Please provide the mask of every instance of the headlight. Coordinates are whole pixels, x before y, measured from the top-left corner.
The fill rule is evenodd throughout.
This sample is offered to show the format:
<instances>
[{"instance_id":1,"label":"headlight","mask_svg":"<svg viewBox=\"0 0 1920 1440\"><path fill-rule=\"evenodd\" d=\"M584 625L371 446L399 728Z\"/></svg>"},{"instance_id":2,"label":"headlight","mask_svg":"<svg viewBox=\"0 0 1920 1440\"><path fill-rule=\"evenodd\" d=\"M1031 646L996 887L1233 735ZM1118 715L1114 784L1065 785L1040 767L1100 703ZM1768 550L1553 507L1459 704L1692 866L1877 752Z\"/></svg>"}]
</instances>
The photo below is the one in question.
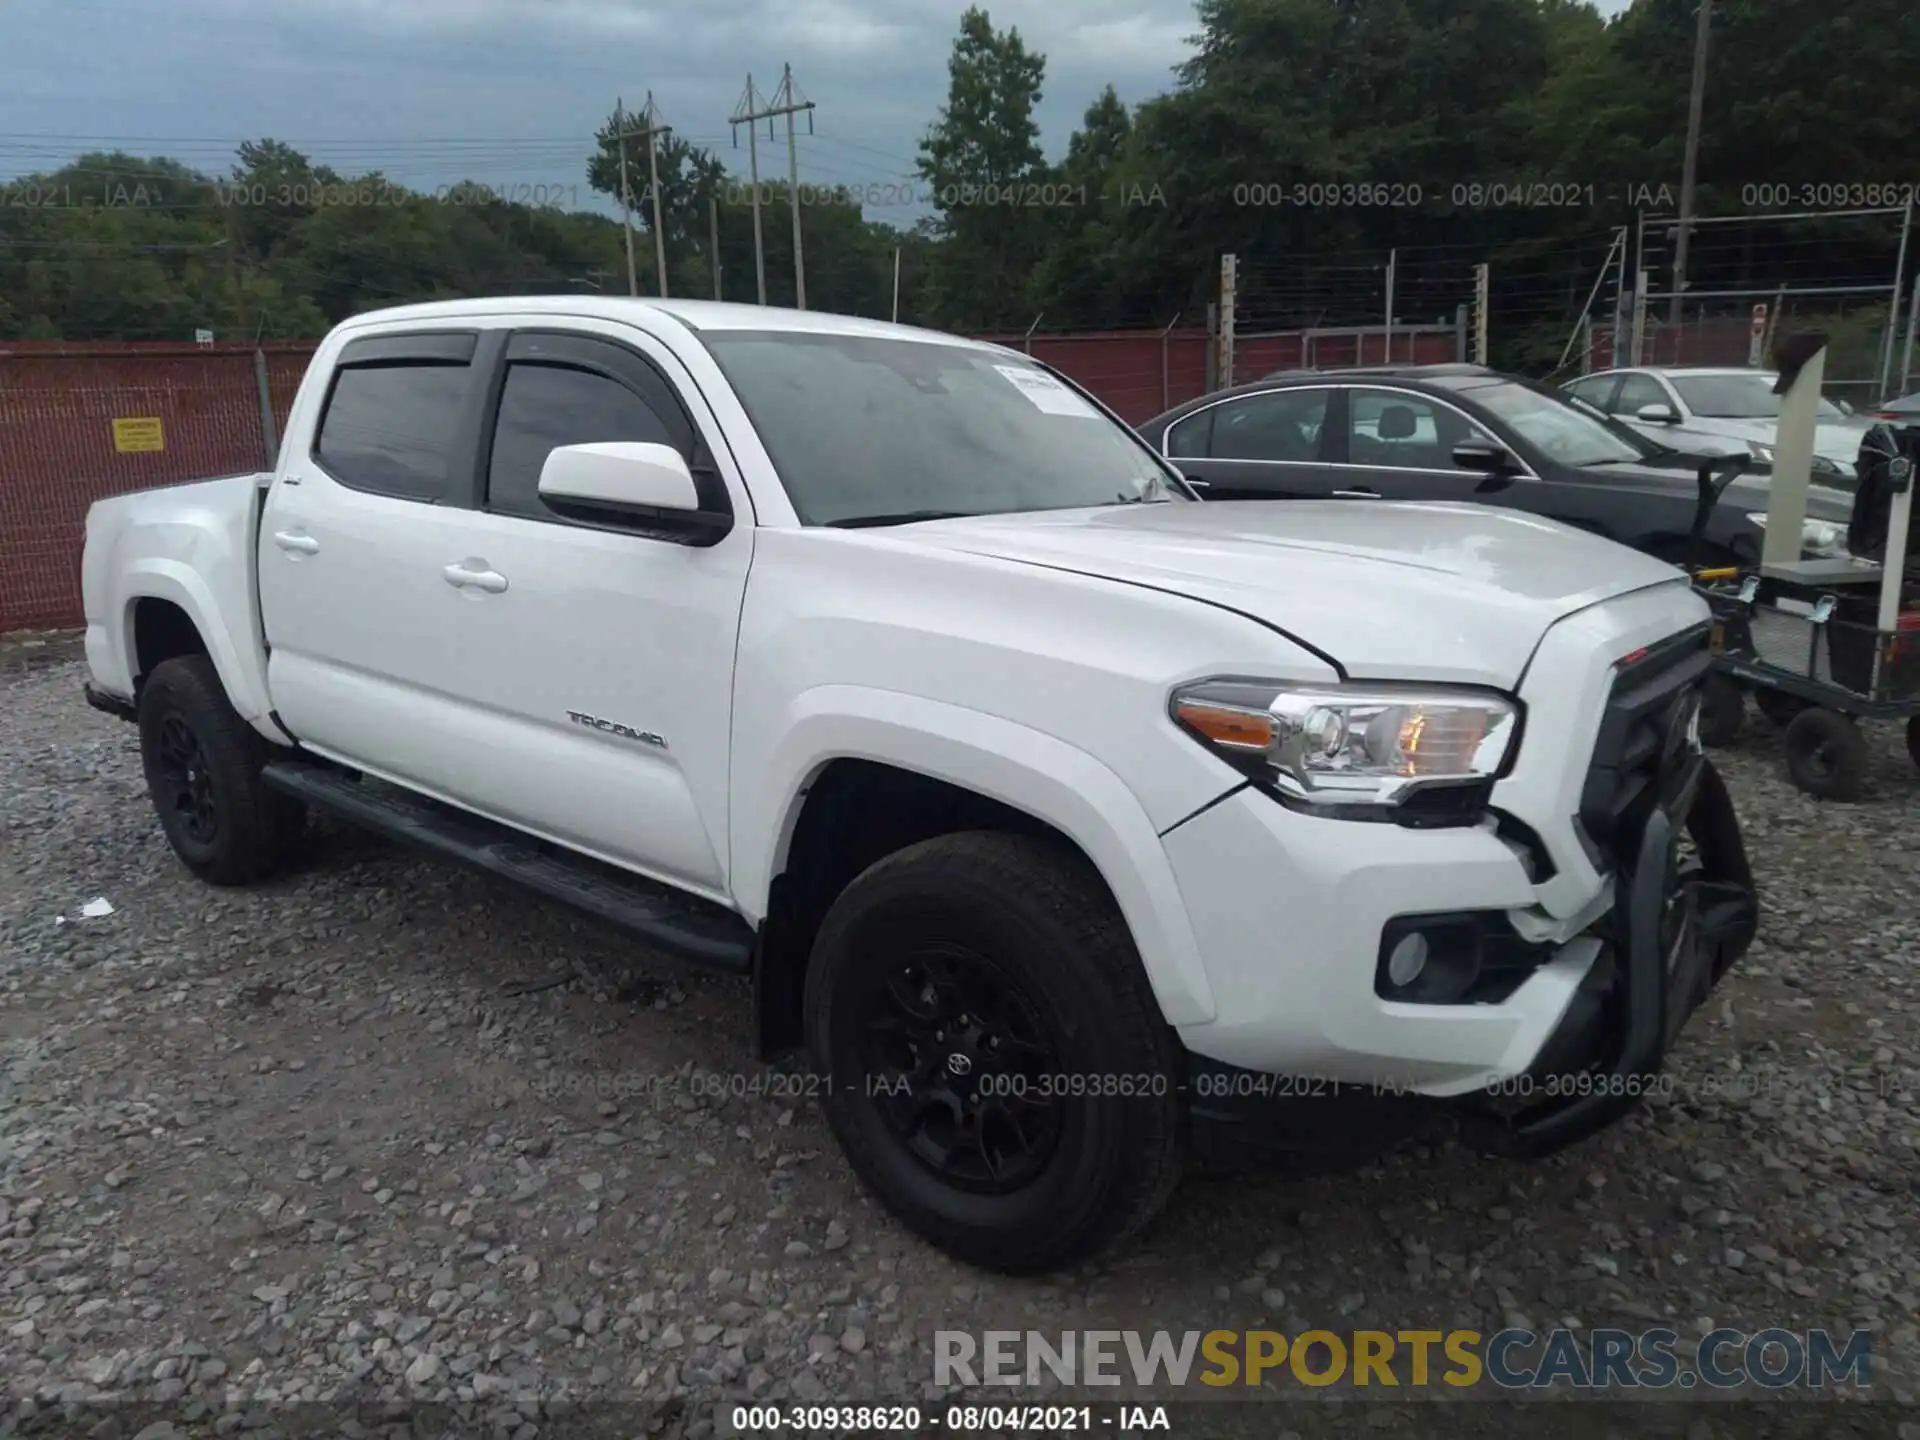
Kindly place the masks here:
<instances>
[{"instance_id":1,"label":"headlight","mask_svg":"<svg viewBox=\"0 0 1920 1440\"><path fill-rule=\"evenodd\" d=\"M1846 534L1844 528L1835 523L1808 518L1803 524L1802 537L1803 554L1819 558L1843 558L1849 554L1846 548ZM1764 532L1767 524L1767 512L1755 512L1745 517Z\"/></svg>"},{"instance_id":2,"label":"headlight","mask_svg":"<svg viewBox=\"0 0 1920 1440\"><path fill-rule=\"evenodd\" d=\"M1747 444L1750 456L1763 463L1771 465L1774 459L1774 451L1772 446L1762 442L1749 440Z\"/></svg>"},{"instance_id":3,"label":"headlight","mask_svg":"<svg viewBox=\"0 0 1920 1440\"><path fill-rule=\"evenodd\" d=\"M1418 790L1491 781L1508 758L1519 725L1516 705L1498 694L1462 689L1359 685L1309 686L1238 680L1209 680L1181 687L1172 697L1171 714L1180 725L1232 764L1291 799L1317 806L1394 806Z\"/></svg>"},{"instance_id":4,"label":"headlight","mask_svg":"<svg viewBox=\"0 0 1920 1440\"><path fill-rule=\"evenodd\" d=\"M1829 475L1839 475L1844 473L1841 465L1830 458L1816 454L1812 460L1811 468L1813 473Z\"/></svg>"}]
</instances>

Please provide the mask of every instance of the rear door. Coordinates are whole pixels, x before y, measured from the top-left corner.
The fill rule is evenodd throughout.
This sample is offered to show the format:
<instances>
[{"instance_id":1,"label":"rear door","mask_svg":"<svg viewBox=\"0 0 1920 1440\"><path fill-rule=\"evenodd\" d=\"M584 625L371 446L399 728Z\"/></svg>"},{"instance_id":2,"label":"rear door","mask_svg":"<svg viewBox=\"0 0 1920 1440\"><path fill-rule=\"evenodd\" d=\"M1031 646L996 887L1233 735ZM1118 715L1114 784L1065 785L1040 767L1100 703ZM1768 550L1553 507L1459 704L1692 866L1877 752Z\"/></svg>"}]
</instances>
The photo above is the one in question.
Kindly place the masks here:
<instances>
[{"instance_id":1,"label":"rear door","mask_svg":"<svg viewBox=\"0 0 1920 1440\"><path fill-rule=\"evenodd\" d=\"M276 713L295 736L325 754L416 785L445 780L445 748L440 739L472 667L498 662L448 643L463 599L441 576L447 562L472 554L473 482L487 367L505 336L470 325L457 329L381 334L351 341L340 352L309 447L300 454L289 444L265 508L259 539L258 575L270 690Z\"/></svg>"},{"instance_id":2,"label":"rear door","mask_svg":"<svg viewBox=\"0 0 1920 1440\"><path fill-rule=\"evenodd\" d=\"M1332 437L1340 422L1340 391L1334 386L1305 386L1239 395L1192 412L1173 424L1158 440L1170 459L1199 486L1205 499L1325 498L1338 487L1337 473L1326 464Z\"/></svg>"}]
</instances>

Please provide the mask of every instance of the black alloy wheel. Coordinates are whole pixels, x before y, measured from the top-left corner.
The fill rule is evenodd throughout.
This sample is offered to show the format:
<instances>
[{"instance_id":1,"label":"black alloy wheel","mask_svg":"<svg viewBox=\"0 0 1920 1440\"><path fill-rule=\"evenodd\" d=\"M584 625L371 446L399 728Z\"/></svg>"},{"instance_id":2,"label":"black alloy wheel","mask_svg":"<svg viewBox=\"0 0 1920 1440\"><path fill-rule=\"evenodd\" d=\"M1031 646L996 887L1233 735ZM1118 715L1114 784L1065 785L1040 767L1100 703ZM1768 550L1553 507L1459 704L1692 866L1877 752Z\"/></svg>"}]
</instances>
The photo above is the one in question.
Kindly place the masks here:
<instances>
[{"instance_id":1,"label":"black alloy wheel","mask_svg":"<svg viewBox=\"0 0 1920 1440\"><path fill-rule=\"evenodd\" d=\"M981 1193L1013 1193L1042 1171L1060 1139L1061 1099L1048 1090L1049 1077L1059 1074L1056 1046L1032 998L1001 967L966 946L939 943L905 956L867 993L860 1029L877 1109L902 1145L945 1182Z\"/></svg>"},{"instance_id":2,"label":"black alloy wheel","mask_svg":"<svg viewBox=\"0 0 1920 1440\"><path fill-rule=\"evenodd\" d=\"M219 817L209 766L197 738L180 715L169 713L161 719L156 746L154 800L164 814L170 813L181 834L196 845L211 845L218 835Z\"/></svg>"}]
</instances>

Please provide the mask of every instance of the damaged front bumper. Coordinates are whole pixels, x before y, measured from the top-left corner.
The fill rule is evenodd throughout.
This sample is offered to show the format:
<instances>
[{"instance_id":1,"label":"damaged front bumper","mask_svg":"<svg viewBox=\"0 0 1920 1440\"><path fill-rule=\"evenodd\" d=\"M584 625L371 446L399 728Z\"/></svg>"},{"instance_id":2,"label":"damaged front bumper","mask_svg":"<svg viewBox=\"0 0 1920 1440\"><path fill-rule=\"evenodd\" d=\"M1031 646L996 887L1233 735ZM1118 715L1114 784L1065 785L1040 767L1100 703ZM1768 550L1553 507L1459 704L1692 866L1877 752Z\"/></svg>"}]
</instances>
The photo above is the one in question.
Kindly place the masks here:
<instances>
[{"instance_id":1,"label":"damaged front bumper","mask_svg":"<svg viewBox=\"0 0 1920 1440\"><path fill-rule=\"evenodd\" d=\"M1741 831L1725 782L1704 755L1687 745L1662 772L1660 786L1641 816L1619 834L1615 907L1593 932L1602 949L1559 1025L1524 1075L1456 1103L1466 1141L1485 1152L1513 1158L1536 1158L1566 1148L1617 1122L1656 1089L1666 1056L1687 1021L1748 948L1757 929L1758 905Z\"/></svg>"}]
</instances>

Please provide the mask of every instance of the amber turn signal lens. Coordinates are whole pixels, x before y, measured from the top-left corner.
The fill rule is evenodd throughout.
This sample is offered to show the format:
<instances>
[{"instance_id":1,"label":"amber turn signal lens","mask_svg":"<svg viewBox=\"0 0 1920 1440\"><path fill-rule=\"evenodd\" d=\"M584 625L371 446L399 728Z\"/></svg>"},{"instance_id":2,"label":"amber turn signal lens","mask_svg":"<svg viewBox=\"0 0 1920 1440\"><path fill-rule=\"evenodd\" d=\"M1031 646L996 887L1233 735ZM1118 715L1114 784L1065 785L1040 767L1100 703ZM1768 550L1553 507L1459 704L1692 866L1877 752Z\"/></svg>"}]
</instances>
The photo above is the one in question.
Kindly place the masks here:
<instances>
[{"instance_id":1,"label":"amber turn signal lens","mask_svg":"<svg viewBox=\"0 0 1920 1440\"><path fill-rule=\"evenodd\" d=\"M1234 749L1249 751L1266 751L1274 740L1273 722L1269 716L1192 701L1182 701L1175 707L1180 720L1210 743Z\"/></svg>"}]
</instances>

